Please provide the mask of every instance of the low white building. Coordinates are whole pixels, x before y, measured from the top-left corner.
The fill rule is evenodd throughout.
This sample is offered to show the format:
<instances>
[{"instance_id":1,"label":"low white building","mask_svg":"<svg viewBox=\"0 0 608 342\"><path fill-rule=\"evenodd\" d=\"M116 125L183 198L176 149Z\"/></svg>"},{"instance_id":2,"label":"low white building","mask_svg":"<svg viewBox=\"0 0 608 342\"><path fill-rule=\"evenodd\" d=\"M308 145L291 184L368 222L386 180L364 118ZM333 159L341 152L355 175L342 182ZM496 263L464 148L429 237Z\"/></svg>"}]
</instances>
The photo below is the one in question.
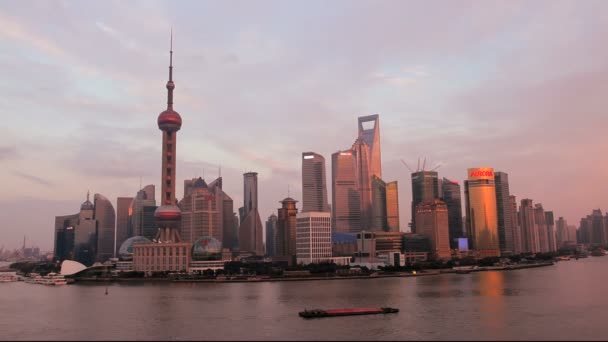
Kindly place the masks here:
<instances>
[{"instance_id":1,"label":"low white building","mask_svg":"<svg viewBox=\"0 0 608 342\"><path fill-rule=\"evenodd\" d=\"M304 264L317 263L332 260L331 217L330 212L303 212L296 215L296 258L298 264Z\"/></svg>"}]
</instances>

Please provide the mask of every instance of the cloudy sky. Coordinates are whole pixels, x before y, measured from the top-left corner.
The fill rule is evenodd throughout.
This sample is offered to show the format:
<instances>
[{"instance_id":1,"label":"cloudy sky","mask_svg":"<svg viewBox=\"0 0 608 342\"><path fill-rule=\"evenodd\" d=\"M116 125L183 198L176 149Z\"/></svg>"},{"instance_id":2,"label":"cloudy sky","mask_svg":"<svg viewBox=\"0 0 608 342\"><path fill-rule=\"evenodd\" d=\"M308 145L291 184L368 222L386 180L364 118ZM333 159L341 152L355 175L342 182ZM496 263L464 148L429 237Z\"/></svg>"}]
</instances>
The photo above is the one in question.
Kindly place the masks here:
<instances>
[{"instance_id":1,"label":"cloudy sky","mask_svg":"<svg viewBox=\"0 0 608 342\"><path fill-rule=\"evenodd\" d=\"M290 185L292 197L301 200L300 152L313 150L325 156L329 176L331 153L350 147L357 135L357 116L380 113L383 175L386 181L399 180L402 231L407 231L411 190L408 171L399 159L415 164L419 156L427 158L427 165L440 165L440 175L463 182L468 167L487 166L509 173L512 193L520 198L531 198L574 224L594 208L608 209L606 201L608 98L608 38L607 1L485 1L334 0L330 1L160 1L0 0L0 128L1 230L0 246L19 247L25 234L32 245L52 249L54 216L76 213L88 190L113 198L135 195L141 178L144 184L159 184L161 136L156 124L157 116L165 107L170 26L174 26L175 107L185 121L178 137L177 181L204 175L209 181L217 176L220 164L227 192L235 199L235 209L242 204L242 172L258 171L260 211L263 220L276 210ZM178 185L177 194L180 198L184 188Z\"/></svg>"}]
</instances>

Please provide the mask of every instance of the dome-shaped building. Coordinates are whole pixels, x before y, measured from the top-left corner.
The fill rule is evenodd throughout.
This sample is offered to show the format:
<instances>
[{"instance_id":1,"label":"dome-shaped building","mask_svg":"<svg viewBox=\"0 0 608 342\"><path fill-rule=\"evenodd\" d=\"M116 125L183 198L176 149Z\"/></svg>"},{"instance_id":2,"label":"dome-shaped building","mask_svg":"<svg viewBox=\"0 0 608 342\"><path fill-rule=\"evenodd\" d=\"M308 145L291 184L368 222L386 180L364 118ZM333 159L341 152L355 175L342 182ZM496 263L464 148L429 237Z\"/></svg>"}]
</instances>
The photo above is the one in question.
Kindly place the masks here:
<instances>
[{"instance_id":1,"label":"dome-shaped building","mask_svg":"<svg viewBox=\"0 0 608 342\"><path fill-rule=\"evenodd\" d=\"M152 241L145 237L141 236L135 236L128 239L123 242L119 249L118 255L121 260L125 261L129 261L133 259L133 244L138 243L151 243Z\"/></svg>"},{"instance_id":2,"label":"dome-shaped building","mask_svg":"<svg viewBox=\"0 0 608 342\"><path fill-rule=\"evenodd\" d=\"M221 260L222 244L219 240L212 237L205 236L200 238L195 241L192 247L192 259L197 261L208 260Z\"/></svg>"}]
</instances>

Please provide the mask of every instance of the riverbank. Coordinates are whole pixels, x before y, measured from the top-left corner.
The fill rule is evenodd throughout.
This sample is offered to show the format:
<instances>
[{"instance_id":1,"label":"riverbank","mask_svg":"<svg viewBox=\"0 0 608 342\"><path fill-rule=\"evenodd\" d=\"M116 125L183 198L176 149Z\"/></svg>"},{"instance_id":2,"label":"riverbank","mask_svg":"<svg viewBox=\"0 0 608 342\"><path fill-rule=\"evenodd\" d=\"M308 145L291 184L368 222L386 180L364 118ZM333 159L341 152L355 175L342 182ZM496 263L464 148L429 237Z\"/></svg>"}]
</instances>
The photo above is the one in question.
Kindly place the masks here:
<instances>
[{"instance_id":1,"label":"riverbank","mask_svg":"<svg viewBox=\"0 0 608 342\"><path fill-rule=\"evenodd\" d=\"M369 275L329 276L284 277L275 277L277 278L254 276L241 276L229 278L211 279L181 278L83 278L77 279L77 282L87 283L90 282L168 282L191 283L240 283L263 282L280 282L332 280L372 279L384 278L388 278L433 276L452 273L461 274L466 274L474 272L493 271L509 271L530 268L552 266L555 262L543 262L541 263L523 264L500 266L478 266L467 269L451 269L427 270L414 273L405 272L385 273L373 273Z\"/></svg>"}]
</instances>

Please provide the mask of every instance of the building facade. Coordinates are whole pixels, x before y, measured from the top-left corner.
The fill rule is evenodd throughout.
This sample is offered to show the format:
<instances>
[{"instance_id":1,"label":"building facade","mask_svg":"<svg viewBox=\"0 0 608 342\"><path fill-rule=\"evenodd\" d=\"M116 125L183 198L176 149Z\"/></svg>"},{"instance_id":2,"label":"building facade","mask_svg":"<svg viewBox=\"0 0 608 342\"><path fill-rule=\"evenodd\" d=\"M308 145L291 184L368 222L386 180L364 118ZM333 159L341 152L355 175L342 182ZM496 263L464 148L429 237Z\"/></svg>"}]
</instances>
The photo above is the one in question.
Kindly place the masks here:
<instances>
[{"instance_id":1,"label":"building facade","mask_svg":"<svg viewBox=\"0 0 608 342\"><path fill-rule=\"evenodd\" d=\"M431 244L430 254L431 258L447 260L451 259L451 253L449 237L449 218L447 205L443 201L437 200L431 201L423 201L416 206L415 220L417 233L428 236Z\"/></svg>"},{"instance_id":2,"label":"building facade","mask_svg":"<svg viewBox=\"0 0 608 342\"><path fill-rule=\"evenodd\" d=\"M536 253L540 252L539 232L535 220L535 213L532 199L522 199L521 202L519 212L519 219L522 235L522 245L523 253Z\"/></svg>"},{"instance_id":3,"label":"building facade","mask_svg":"<svg viewBox=\"0 0 608 342\"><path fill-rule=\"evenodd\" d=\"M497 210L498 232L499 243L501 254L505 256L513 255L514 251L513 242L513 225L510 201L508 174L503 172L495 172L495 178L496 200Z\"/></svg>"},{"instance_id":4,"label":"building facade","mask_svg":"<svg viewBox=\"0 0 608 342\"><path fill-rule=\"evenodd\" d=\"M143 236L151 240L155 238L158 230L154 216L154 213L157 208L155 197L155 185L150 184L139 190L133 200L129 212L129 228L127 234L129 237L134 236Z\"/></svg>"},{"instance_id":5,"label":"building facade","mask_svg":"<svg viewBox=\"0 0 608 342\"><path fill-rule=\"evenodd\" d=\"M271 257L276 255L277 225L277 215L271 214L268 218L266 222L266 240L265 238L266 255Z\"/></svg>"},{"instance_id":6,"label":"building facade","mask_svg":"<svg viewBox=\"0 0 608 342\"><path fill-rule=\"evenodd\" d=\"M355 159L355 154L350 149L332 154L332 218L333 222L332 226L335 232L348 233L354 233L361 230L360 220L361 216L360 203L360 197L356 182L357 181L355 168L356 164Z\"/></svg>"},{"instance_id":7,"label":"building facade","mask_svg":"<svg viewBox=\"0 0 608 342\"><path fill-rule=\"evenodd\" d=\"M94 194L94 205L95 211L94 216L97 222L97 242L96 261L103 262L113 257L115 253L115 232L116 216L114 208L110 200L100 194Z\"/></svg>"},{"instance_id":8,"label":"building facade","mask_svg":"<svg viewBox=\"0 0 608 342\"><path fill-rule=\"evenodd\" d=\"M394 181L386 183L386 201L387 223L387 231L392 232L400 232L399 204L398 193L398 181Z\"/></svg>"},{"instance_id":9,"label":"building facade","mask_svg":"<svg viewBox=\"0 0 608 342\"><path fill-rule=\"evenodd\" d=\"M517 207L516 197L510 194L509 199L509 205L511 209L510 216L511 214L511 221L513 225L513 253L516 255L522 254L523 250L522 236L521 227L519 221Z\"/></svg>"},{"instance_id":10,"label":"building facade","mask_svg":"<svg viewBox=\"0 0 608 342\"><path fill-rule=\"evenodd\" d=\"M306 212L297 214L296 219L296 259L298 264L304 264L317 263L331 260L332 256L332 241L331 220L330 213L326 212Z\"/></svg>"},{"instance_id":11,"label":"building facade","mask_svg":"<svg viewBox=\"0 0 608 342\"><path fill-rule=\"evenodd\" d=\"M329 207L327 194L326 173L325 158L319 154L312 152L304 152L302 155L302 196L303 200L302 207L302 212L307 212L311 211L320 212L330 212Z\"/></svg>"},{"instance_id":12,"label":"building facade","mask_svg":"<svg viewBox=\"0 0 608 342\"><path fill-rule=\"evenodd\" d=\"M293 199L288 197L281 201L282 207L278 209L277 222L276 255L279 256L288 257L294 259L296 256L296 245L297 241L296 234L297 226L296 221L298 210L296 206L296 201Z\"/></svg>"},{"instance_id":13,"label":"building facade","mask_svg":"<svg viewBox=\"0 0 608 342\"><path fill-rule=\"evenodd\" d=\"M500 252L498 234L498 227L496 197L494 178L494 172L492 168L468 168L468 179L465 183L465 195L467 219L467 225L469 241L470 246L480 258L487 257L500 256Z\"/></svg>"},{"instance_id":14,"label":"building facade","mask_svg":"<svg viewBox=\"0 0 608 342\"><path fill-rule=\"evenodd\" d=\"M458 249L458 238L462 238L464 235L462 215L462 210L461 189L459 183L455 181L443 178L441 185L441 197L447 206L448 212L449 237L450 247L452 249Z\"/></svg>"},{"instance_id":15,"label":"building facade","mask_svg":"<svg viewBox=\"0 0 608 342\"><path fill-rule=\"evenodd\" d=\"M412 188L412 200L411 207L412 211L411 224L411 232L416 233L415 218L415 206L424 201L432 201L439 198L439 186L438 173L434 171L419 171L411 174Z\"/></svg>"},{"instance_id":16,"label":"building facade","mask_svg":"<svg viewBox=\"0 0 608 342\"><path fill-rule=\"evenodd\" d=\"M118 250L124 241L133 236L129 228L130 224L129 218L130 218L129 212L134 198L132 197L118 197L116 205L116 237L114 245L114 250L115 252L114 257L116 257L118 253Z\"/></svg>"},{"instance_id":17,"label":"building facade","mask_svg":"<svg viewBox=\"0 0 608 342\"><path fill-rule=\"evenodd\" d=\"M244 205L240 211L241 217L241 222L239 228L239 252L243 255L250 255L263 256L265 253L263 242L263 229L258 209L258 184L256 172L249 172L244 174Z\"/></svg>"}]
</instances>

